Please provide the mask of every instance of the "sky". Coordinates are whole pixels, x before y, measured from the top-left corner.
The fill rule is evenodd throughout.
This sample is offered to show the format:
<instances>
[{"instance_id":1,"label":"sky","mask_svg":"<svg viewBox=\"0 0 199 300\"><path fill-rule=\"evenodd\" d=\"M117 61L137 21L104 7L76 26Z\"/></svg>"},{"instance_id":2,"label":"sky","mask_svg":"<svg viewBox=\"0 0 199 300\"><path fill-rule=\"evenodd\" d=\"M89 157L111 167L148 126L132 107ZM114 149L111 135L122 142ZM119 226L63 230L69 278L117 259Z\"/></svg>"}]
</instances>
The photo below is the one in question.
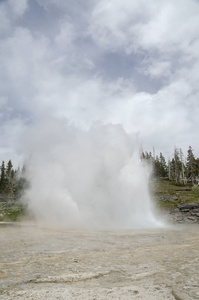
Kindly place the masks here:
<instances>
[{"instance_id":1,"label":"sky","mask_svg":"<svg viewBox=\"0 0 199 300\"><path fill-rule=\"evenodd\" d=\"M51 130L53 135L58 134L51 129L58 121L86 131L96 124L120 124L129 135L140 144L143 150L152 151L154 146L157 155L161 151L167 158L171 156L175 147L183 148L185 156L190 144L195 154L199 156L199 141L198 137L199 115L199 0L138 0L39 0L0 0L0 138L0 161L12 159L16 164L20 163L27 155L31 155L31 147L27 146L26 137L34 139L36 146L43 126L49 128L48 137ZM43 133L41 138L45 140Z\"/></svg>"}]
</instances>

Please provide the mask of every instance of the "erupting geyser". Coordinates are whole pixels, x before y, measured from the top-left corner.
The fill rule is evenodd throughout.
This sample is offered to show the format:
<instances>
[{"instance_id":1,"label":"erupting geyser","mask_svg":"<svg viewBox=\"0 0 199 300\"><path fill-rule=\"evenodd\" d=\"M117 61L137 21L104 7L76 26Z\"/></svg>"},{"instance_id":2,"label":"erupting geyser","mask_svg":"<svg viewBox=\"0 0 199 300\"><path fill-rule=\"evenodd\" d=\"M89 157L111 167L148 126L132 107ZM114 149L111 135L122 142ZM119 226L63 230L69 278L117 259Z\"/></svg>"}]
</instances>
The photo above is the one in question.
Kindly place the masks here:
<instances>
[{"instance_id":1,"label":"erupting geyser","mask_svg":"<svg viewBox=\"0 0 199 300\"><path fill-rule=\"evenodd\" d=\"M153 214L148 189L148 184L149 170L144 167L141 162L135 148L129 135L127 135L121 126L112 124L104 125L97 124L86 131L81 130L65 124L61 121L51 121L39 126L39 132L37 129L33 130L26 149L32 153L30 161L28 165L28 175L31 183L30 187L25 196L29 208L37 220L60 226L90 226L110 228L128 228L156 226L159 224Z\"/></svg>"}]
</instances>

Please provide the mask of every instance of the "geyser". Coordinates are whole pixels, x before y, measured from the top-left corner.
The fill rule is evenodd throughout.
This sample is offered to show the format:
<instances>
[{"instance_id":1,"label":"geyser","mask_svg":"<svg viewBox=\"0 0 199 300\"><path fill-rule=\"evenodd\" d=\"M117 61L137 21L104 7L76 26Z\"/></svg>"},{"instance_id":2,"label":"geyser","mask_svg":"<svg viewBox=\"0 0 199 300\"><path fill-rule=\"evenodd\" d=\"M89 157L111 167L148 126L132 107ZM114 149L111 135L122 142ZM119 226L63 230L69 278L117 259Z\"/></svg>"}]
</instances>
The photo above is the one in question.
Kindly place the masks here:
<instances>
[{"instance_id":1,"label":"geyser","mask_svg":"<svg viewBox=\"0 0 199 300\"><path fill-rule=\"evenodd\" d=\"M152 212L152 206L148 190L148 184L149 170L141 162L135 146L132 142L132 138L128 135L120 125L103 125L97 124L86 131L81 130L67 124L62 121L52 121L40 124L38 128L34 128L28 138L26 136L26 149L31 156L27 169L27 173L31 184L29 189L24 196L25 201L27 201L28 207L38 221L68 227L89 226L111 228L128 228L157 226L158 223Z\"/></svg>"}]
</instances>

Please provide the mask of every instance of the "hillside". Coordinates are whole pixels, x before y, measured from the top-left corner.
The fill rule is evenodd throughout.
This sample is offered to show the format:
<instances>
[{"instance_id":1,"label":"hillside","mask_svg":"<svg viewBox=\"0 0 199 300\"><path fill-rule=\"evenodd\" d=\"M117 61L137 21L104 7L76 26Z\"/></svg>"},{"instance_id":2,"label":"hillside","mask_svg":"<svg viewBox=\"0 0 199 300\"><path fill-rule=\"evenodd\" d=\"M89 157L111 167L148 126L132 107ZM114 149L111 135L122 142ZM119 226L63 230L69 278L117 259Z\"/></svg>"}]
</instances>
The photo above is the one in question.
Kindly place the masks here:
<instances>
[{"instance_id":1,"label":"hillside","mask_svg":"<svg viewBox=\"0 0 199 300\"><path fill-rule=\"evenodd\" d=\"M183 185L175 184L177 183L164 179L154 179L150 184L150 186L151 192L156 202L158 207L162 210L171 210L175 208L179 205L182 205L188 203L199 203L199 186Z\"/></svg>"},{"instance_id":2,"label":"hillside","mask_svg":"<svg viewBox=\"0 0 199 300\"><path fill-rule=\"evenodd\" d=\"M158 207L160 211L167 214L168 213L170 217L169 217L172 222L176 223L199 223L199 186L183 185L175 184L177 183L164 179L154 179L150 184L150 191L151 189L152 198L155 202L156 206Z\"/></svg>"}]
</instances>

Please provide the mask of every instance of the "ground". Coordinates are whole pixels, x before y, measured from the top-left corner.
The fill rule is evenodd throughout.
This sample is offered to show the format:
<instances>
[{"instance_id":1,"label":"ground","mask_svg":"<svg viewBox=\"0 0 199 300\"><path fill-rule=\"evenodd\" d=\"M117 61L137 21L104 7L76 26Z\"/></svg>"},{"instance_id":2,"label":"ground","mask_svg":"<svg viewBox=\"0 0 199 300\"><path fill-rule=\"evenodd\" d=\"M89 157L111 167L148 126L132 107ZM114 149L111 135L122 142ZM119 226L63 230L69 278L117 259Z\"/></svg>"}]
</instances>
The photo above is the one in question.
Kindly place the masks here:
<instances>
[{"instance_id":1,"label":"ground","mask_svg":"<svg viewBox=\"0 0 199 300\"><path fill-rule=\"evenodd\" d=\"M2 222L0 229L0 300L35 299L47 299L51 300L58 299L84 299L88 300L101 299L139 299L154 300L169 299L180 300L199 299L199 225L181 225L157 229L139 230L108 231L75 229L58 229L42 228L33 224L29 225L22 223L4 227Z\"/></svg>"},{"instance_id":2,"label":"ground","mask_svg":"<svg viewBox=\"0 0 199 300\"><path fill-rule=\"evenodd\" d=\"M182 185L164 178L158 178L160 179L155 179L151 180L149 184L151 193L151 198L154 202L156 207L157 206L160 210L161 211L170 211L176 208L177 206L182 205L186 203L199 203L199 186L195 185L193 186L189 183L186 185Z\"/></svg>"}]
</instances>

